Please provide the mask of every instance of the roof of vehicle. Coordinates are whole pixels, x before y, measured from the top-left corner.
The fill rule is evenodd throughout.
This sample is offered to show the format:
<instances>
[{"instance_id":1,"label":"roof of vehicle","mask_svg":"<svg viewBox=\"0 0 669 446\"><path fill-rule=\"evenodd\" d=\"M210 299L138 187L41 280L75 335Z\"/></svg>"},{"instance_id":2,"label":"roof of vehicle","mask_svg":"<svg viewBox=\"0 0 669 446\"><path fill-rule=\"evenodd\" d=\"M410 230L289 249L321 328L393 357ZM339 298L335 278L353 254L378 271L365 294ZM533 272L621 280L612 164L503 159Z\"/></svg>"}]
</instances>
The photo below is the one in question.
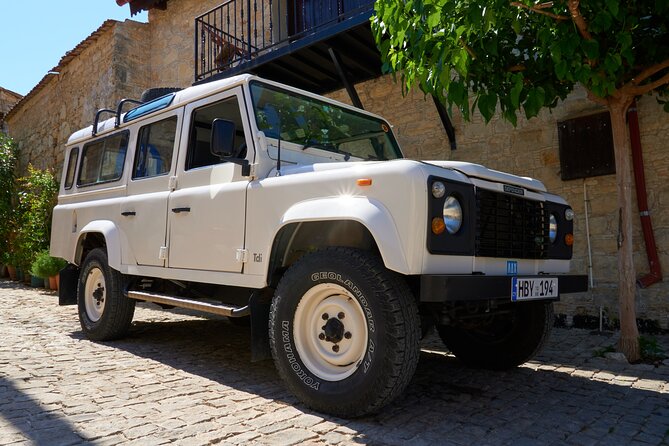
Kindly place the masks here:
<instances>
[{"instance_id":1,"label":"roof of vehicle","mask_svg":"<svg viewBox=\"0 0 669 446\"><path fill-rule=\"evenodd\" d=\"M286 85L271 81L249 74L243 74L227 78L193 86L186 88L175 93L172 101L166 106L156 108L145 113L134 113L135 115L131 121L125 123L123 117L129 113L133 113L134 108L121 116L121 121L120 129L136 121L152 115L159 112L161 113L220 92L235 86L244 84L254 79L256 79L268 84L276 85L291 91L304 95L325 100L337 104L342 107L354 110L382 119L382 117L337 101ZM67 145L70 145L91 139L92 135L93 126L91 125L73 133L68 140ZM115 117L98 122L97 134L95 136L101 136L116 129L115 124ZM135 108L146 107L145 103ZM161 97L155 100L160 101Z\"/></svg>"}]
</instances>

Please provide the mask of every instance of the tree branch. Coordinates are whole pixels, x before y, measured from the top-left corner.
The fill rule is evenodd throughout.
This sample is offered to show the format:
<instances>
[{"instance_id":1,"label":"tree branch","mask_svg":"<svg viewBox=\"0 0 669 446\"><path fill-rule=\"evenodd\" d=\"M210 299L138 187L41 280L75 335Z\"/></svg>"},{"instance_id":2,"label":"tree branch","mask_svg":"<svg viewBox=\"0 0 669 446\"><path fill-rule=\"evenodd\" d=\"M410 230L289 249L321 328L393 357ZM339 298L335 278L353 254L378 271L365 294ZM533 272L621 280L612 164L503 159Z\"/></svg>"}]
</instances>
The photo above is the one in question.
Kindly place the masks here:
<instances>
[{"instance_id":1,"label":"tree branch","mask_svg":"<svg viewBox=\"0 0 669 446\"><path fill-rule=\"evenodd\" d=\"M669 59L667 59L662 62L656 64L646 68L631 80L630 84L637 86L643 81L664 69L669 68Z\"/></svg>"},{"instance_id":2,"label":"tree branch","mask_svg":"<svg viewBox=\"0 0 669 446\"><path fill-rule=\"evenodd\" d=\"M544 3L533 6L529 6L519 2L511 2L510 5L524 9L543 15L550 17L556 20L562 21L570 19L569 17L555 14L544 10L545 9L553 6L553 3L551 2Z\"/></svg>"},{"instance_id":3,"label":"tree branch","mask_svg":"<svg viewBox=\"0 0 669 446\"><path fill-rule=\"evenodd\" d=\"M580 0L568 0L568 8L570 12L572 20L573 21L582 37L586 40L592 40L593 38L591 34L589 33L587 23L582 15L581 15L579 7L580 3Z\"/></svg>"},{"instance_id":4,"label":"tree branch","mask_svg":"<svg viewBox=\"0 0 669 446\"><path fill-rule=\"evenodd\" d=\"M664 85L669 84L669 73L665 74L665 75L653 82L639 86L634 86L629 84L623 87L622 90L636 96L642 95L650 92Z\"/></svg>"},{"instance_id":5,"label":"tree branch","mask_svg":"<svg viewBox=\"0 0 669 446\"><path fill-rule=\"evenodd\" d=\"M475 60L477 59L477 55L476 54L470 46L461 38L459 40L462 45L471 58Z\"/></svg>"}]
</instances>

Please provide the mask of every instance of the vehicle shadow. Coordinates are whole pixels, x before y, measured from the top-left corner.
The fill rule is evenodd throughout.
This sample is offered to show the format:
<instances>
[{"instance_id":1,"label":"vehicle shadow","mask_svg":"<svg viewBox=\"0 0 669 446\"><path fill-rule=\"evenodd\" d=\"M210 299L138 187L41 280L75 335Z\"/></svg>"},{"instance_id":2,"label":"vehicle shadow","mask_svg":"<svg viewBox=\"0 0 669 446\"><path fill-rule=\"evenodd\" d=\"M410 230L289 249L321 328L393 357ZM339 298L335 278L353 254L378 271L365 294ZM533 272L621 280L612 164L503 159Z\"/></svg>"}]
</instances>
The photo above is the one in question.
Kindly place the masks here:
<instances>
[{"instance_id":1,"label":"vehicle shadow","mask_svg":"<svg viewBox=\"0 0 669 446\"><path fill-rule=\"evenodd\" d=\"M653 388L635 388L628 383L612 380L594 380L554 369L554 362L549 357L509 371L497 372L467 368L443 349L439 351L434 349L434 340L428 342L430 348L422 351L416 374L404 394L378 414L355 420L344 420L312 412L286 391L271 361L250 363L250 328L237 326L224 319L210 319L169 322L135 322L128 338L107 344L119 349L213 381L223 386L294 406L304 413L310 413L337 424L346 426L354 436L354 441L363 443L404 444L408 441L429 444L501 444L521 442L555 444L573 440L593 444L603 438L623 444L640 435L647 437L649 443L669 441L669 394ZM72 336L79 338L82 333L74 332ZM550 365L548 370L543 370L542 365Z\"/></svg>"},{"instance_id":2,"label":"vehicle shadow","mask_svg":"<svg viewBox=\"0 0 669 446\"><path fill-rule=\"evenodd\" d=\"M11 381L0 375L0 426L3 422L9 426L2 429L3 435L0 439L0 443L7 444L28 440L33 445L58 445L62 446L82 443L83 439L77 432L76 427L70 423L67 419L51 409L42 401L36 399L20 389ZM23 380L28 382L28 377Z\"/></svg>"}]
</instances>

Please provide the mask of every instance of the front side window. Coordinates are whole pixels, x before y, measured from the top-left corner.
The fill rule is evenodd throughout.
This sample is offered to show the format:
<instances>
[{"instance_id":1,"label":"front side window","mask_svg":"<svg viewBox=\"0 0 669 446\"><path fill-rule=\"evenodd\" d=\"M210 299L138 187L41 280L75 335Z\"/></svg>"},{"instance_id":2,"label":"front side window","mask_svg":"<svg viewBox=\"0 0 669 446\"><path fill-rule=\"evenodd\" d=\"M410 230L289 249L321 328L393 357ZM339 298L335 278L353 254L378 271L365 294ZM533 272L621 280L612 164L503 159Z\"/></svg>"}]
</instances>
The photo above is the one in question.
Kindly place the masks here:
<instances>
[{"instance_id":1,"label":"front side window","mask_svg":"<svg viewBox=\"0 0 669 446\"><path fill-rule=\"evenodd\" d=\"M67 170L64 187L66 189L71 189L73 184L76 167L78 156L79 148L75 147L70 151L68 159Z\"/></svg>"},{"instance_id":2,"label":"front side window","mask_svg":"<svg viewBox=\"0 0 669 446\"><path fill-rule=\"evenodd\" d=\"M86 186L119 180L122 176L128 142L128 132L123 132L111 136L85 145L82 152L81 166L79 170L78 186Z\"/></svg>"},{"instance_id":3,"label":"front side window","mask_svg":"<svg viewBox=\"0 0 669 446\"><path fill-rule=\"evenodd\" d=\"M268 138L276 138L300 145L305 149L310 147L343 154L365 160L387 160L403 157L388 124L383 120L330 103L258 82L251 82L251 92L255 116L258 127Z\"/></svg>"},{"instance_id":4,"label":"front side window","mask_svg":"<svg viewBox=\"0 0 669 446\"><path fill-rule=\"evenodd\" d=\"M133 179L145 178L157 176L165 174L170 171L177 124L177 116L171 118L153 123L142 127L139 132L137 147L133 168Z\"/></svg>"},{"instance_id":5,"label":"front side window","mask_svg":"<svg viewBox=\"0 0 669 446\"><path fill-rule=\"evenodd\" d=\"M246 158L246 143L243 126L242 118L237 97L232 97L198 109L193 112L188 153L187 157L186 170L223 163L226 161L211 151L211 137L212 123L214 119L219 118L231 121L235 124L236 132L233 145L237 150L238 158Z\"/></svg>"}]
</instances>

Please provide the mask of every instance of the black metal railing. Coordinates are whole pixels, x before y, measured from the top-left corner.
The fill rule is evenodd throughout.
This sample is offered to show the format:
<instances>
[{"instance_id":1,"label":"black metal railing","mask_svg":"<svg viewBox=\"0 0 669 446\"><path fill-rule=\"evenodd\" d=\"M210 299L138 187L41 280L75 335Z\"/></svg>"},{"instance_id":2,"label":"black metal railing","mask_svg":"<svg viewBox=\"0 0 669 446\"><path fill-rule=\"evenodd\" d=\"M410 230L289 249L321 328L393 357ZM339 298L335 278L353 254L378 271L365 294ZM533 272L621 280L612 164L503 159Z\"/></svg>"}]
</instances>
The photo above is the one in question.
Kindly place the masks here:
<instances>
[{"instance_id":1,"label":"black metal railing","mask_svg":"<svg viewBox=\"0 0 669 446\"><path fill-rule=\"evenodd\" d=\"M282 46L349 18L372 10L374 0L229 0L195 19L195 82L201 81L232 67L237 66Z\"/></svg>"}]
</instances>

